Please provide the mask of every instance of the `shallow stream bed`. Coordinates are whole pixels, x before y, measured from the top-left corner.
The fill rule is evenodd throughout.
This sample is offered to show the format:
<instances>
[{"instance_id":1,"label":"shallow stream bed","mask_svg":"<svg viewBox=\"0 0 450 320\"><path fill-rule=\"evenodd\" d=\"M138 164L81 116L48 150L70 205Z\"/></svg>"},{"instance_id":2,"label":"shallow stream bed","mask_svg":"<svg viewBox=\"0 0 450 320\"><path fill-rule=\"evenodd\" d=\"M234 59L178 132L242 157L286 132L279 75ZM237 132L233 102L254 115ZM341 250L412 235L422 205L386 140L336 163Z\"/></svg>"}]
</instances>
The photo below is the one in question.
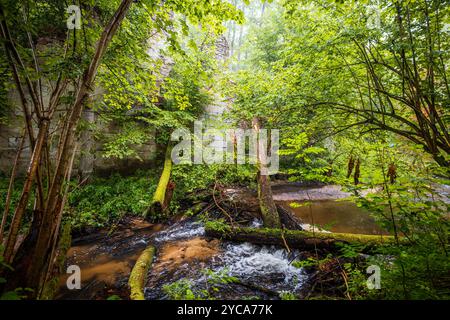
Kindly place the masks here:
<instances>
[{"instance_id":1,"label":"shallow stream bed","mask_svg":"<svg viewBox=\"0 0 450 320\"><path fill-rule=\"evenodd\" d=\"M188 279L193 288L205 286L206 277L205 270L222 273L238 278L240 282L224 285L219 292L214 293L216 298L231 299L256 297L269 299L278 298L280 292L285 291L300 294L309 276L303 269L292 266L292 260L302 259L302 253L297 251L287 252L285 248L231 242L205 238L203 223L192 218L183 220L177 220L170 225L150 224L138 219L133 219L110 235L106 233L76 240L68 253L67 265L77 264L81 270L81 290L68 290L66 286L67 274L61 277L57 299L105 299L112 295L117 295L126 300L128 294L127 282L130 271L140 253L147 245L152 244L157 247L157 254L149 275L145 290L145 298L150 299L168 299L162 287L180 279ZM347 201L334 201L347 195L334 186L305 187L288 184L274 187L274 199L285 208L293 211L304 223L306 229L312 224L336 232L372 234L384 233L377 225L368 212ZM311 204L293 208L289 205L294 201L301 203L306 196L313 200ZM256 219L251 224L256 227L262 223Z\"/></svg>"}]
</instances>

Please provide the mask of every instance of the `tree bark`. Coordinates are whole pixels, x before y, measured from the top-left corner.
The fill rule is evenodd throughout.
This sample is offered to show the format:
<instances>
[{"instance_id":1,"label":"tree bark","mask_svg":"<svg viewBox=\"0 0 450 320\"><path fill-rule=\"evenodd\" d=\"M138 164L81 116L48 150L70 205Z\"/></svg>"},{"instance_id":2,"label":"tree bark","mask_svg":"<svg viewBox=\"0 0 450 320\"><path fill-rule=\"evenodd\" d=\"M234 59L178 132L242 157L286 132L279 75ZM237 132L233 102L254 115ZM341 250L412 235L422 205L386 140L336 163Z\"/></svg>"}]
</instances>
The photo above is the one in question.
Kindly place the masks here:
<instances>
[{"instance_id":1,"label":"tree bark","mask_svg":"<svg viewBox=\"0 0 450 320\"><path fill-rule=\"evenodd\" d=\"M265 227L275 228L280 226L280 222L279 217L275 203L273 199L272 191L270 183L270 178L267 171L266 164L265 154L266 150L261 150L260 137L259 133L260 131L260 121L258 117L255 117L252 122L253 127L256 132L257 136L256 160L258 173L257 174L257 178L258 198L261 211L262 219Z\"/></svg>"},{"instance_id":2,"label":"tree bark","mask_svg":"<svg viewBox=\"0 0 450 320\"><path fill-rule=\"evenodd\" d=\"M13 190L15 178L18 165L22 151L26 136L24 131L19 147L17 151L16 156L10 178L9 183L7 194L5 202L5 206L3 215L0 227L0 244L4 243L3 242L3 238L5 227L7 222L7 218L9 214L11 199L11 197Z\"/></svg>"},{"instance_id":3,"label":"tree bark","mask_svg":"<svg viewBox=\"0 0 450 320\"><path fill-rule=\"evenodd\" d=\"M55 172L49 189L41 224L38 234L35 248L29 253L32 257L25 276L26 287L35 289L35 293L39 291L49 263L54 258L50 256L52 249L52 240L57 238L57 234L59 230L59 224L64 205L64 196L63 187L69 168L73 152L77 126L80 119L84 103L90 91L102 58L112 38L117 30L130 7L133 0L123 0L103 31L99 40L96 46L96 50L89 66L84 73L79 87L77 91L76 98L69 115L65 129L63 133Z\"/></svg>"},{"instance_id":4,"label":"tree bark","mask_svg":"<svg viewBox=\"0 0 450 320\"><path fill-rule=\"evenodd\" d=\"M276 206L280 221L282 227L286 229L293 230L303 230L302 226L301 225L301 221L293 214L279 205L276 205Z\"/></svg>"},{"instance_id":5,"label":"tree bark","mask_svg":"<svg viewBox=\"0 0 450 320\"><path fill-rule=\"evenodd\" d=\"M360 162L359 157L356 161L355 167L354 178L354 184L357 185L359 184L360 174Z\"/></svg>"},{"instance_id":6,"label":"tree bark","mask_svg":"<svg viewBox=\"0 0 450 320\"><path fill-rule=\"evenodd\" d=\"M21 196L15 210L14 216L10 227L8 237L6 243L4 255L5 260L8 264L12 262L14 253L14 249L19 231L23 215L28 204L29 197L35 176L39 165L42 149L46 138L49 125L49 120L42 120L39 128L39 132L31 158Z\"/></svg>"}]
</instances>

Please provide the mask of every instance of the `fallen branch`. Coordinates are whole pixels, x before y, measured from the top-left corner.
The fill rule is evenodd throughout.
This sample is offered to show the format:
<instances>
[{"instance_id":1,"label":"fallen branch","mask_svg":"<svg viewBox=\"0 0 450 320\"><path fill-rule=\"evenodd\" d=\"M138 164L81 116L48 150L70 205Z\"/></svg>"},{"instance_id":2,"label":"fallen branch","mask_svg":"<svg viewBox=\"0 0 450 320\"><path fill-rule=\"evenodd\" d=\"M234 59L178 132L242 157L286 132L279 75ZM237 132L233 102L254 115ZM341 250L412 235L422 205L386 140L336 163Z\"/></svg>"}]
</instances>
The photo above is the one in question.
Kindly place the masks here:
<instances>
[{"instance_id":1,"label":"fallen branch","mask_svg":"<svg viewBox=\"0 0 450 320\"><path fill-rule=\"evenodd\" d=\"M284 236L284 232L281 232L281 236L283 241L283 243L286 248L289 254L291 251L288 245Z\"/></svg>"},{"instance_id":2,"label":"fallen branch","mask_svg":"<svg viewBox=\"0 0 450 320\"><path fill-rule=\"evenodd\" d=\"M231 216L229 215L227 211L220 206L216 199L215 194L217 187L217 180L216 178L212 194L215 205L227 216L230 221L230 222L233 226L233 220Z\"/></svg>"}]
</instances>

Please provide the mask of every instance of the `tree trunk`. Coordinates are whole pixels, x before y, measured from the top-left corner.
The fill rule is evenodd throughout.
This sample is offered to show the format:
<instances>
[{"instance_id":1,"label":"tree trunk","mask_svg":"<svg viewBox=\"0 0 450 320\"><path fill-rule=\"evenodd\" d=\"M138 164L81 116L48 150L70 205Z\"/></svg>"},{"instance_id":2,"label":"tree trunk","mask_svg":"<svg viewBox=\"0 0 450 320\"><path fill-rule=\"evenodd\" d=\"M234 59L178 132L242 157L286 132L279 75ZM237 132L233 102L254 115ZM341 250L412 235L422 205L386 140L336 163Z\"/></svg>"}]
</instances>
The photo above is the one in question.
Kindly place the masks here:
<instances>
[{"instance_id":1,"label":"tree trunk","mask_svg":"<svg viewBox=\"0 0 450 320\"><path fill-rule=\"evenodd\" d=\"M359 184L360 174L360 162L359 157L356 161L355 167L354 178L354 184L357 185Z\"/></svg>"},{"instance_id":2,"label":"tree trunk","mask_svg":"<svg viewBox=\"0 0 450 320\"><path fill-rule=\"evenodd\" d=\"M10 209L11 197L13 191L15 178L18 165L22 152L22 151L26 136L24 131L19 147L17 151L16 156L10 178L8 188L3 215L2 220L0 226L0 244L3 244L3 236L7 221L7 218L9 214Z\"/></svg>"},{"instance_id":3,"label":"tree trunk","mask_svg":"<svg viewBox=\"0 0 450 320\"><path fill-rule=\"evenodd\" d=\"M42 300L53 300L54 296L58 289L60 277L60 273L61 274L65 272L65 264L67 253L71 246L71 226L70 222L66 222L61 228L60 239L58 239L57 252L54 265L52 269L49 273L49 280L45 282L44 287L41 294L39 298Z\"/></svg>"},{"instance_id":4,"label":"tree trunk","mask_svg":"<svg viewBox=\"0 0 450 320\"><path fill-rule=\"evenodd\" d=\"M301 221L293 214L289 211L278 205L276 205L277 211L279 216L280 222L283 228L291 230L303 230L302 226L301 225Z\"/></svg>"},{"instance_id":5,"label":"tree trunk","mask_svg":"<svg viewBox=\"0 0 450 320\"><path fill-rule=\"evenodd\" d=\"M21 196L17 205L9 231L4 253L5 262L12 263L14 254L14 250L22 219L26 209L34 180L40 161L43 146L46 138L49 125L49 120L43 120L39 127L39 133L31 157Z\"/></svg>"},{"instance_id":6,"label":"tree trunk","mask_svg":"<svg viewBox=\"0 0 450 320\"><path fill-rule=\"evenodd\" d=\"M347 174L347 179L350 178L351 175L354 167L354 161L353 156L350 156L348 163Z\"/></svg>"},{"instance_id":7,"label":"tree trunk","mask_svg":"<svg viewBox=\"0 0 450 320\"><path fill-rule=\"evenodd\" d=\"M259 136L260 126L260 122L259 118L255 117L252 122L253 127L257 134L257 144L256 153L257 171L258 169L257 178L258 198L261 211L262 219L265 227L273 228L280 227L280 222L279 217L275 203L273 199L272 191L270 183L270 179L266 165L266 150L261 150L261 145L259 142L260 138Z\"/></svg>"},{"instance_id":8,"label":"tree trunk","mask_svg":"<svg viewBox=\"0 0 450 320\"><path fill-rule=\"evenodd\" d=\"M171 174L172 166L171 151L172 153L172 145L173 144L169 143L166 149L165 156L164 167L154 194L152 202L145 215L147 219L148 218L156 217L160 215L165 213L167 208L169 204L168 201L165 201L166 198L167 188L169 184Z\"/></svg>"},{"instance_id":9,"label":"tree trunk","mask_svg":"<svg viewBox=\"0 0 450 320\"><path fill-rule=\"evenodd\" d=\"M53 245L52 241L57 238L62 214L64 206L64 192L63 187L71 166L71 161L74 151L74 145L76 133L76 129L80 119L84 103L90 91L102 58L112 38L116 32L127 12L133 0L123 0L117 10L104 29L96 46L96 50L89 66L85 71L78 89L73 107L71 109L65 128L61 137L60 149L58 151L58 155L55 173L51 182L46 203L38 233L35 247L28 251L28 256L32 258L27 267L26 273L21 275L15 273L15 276L21 277L25 287L34 289L35 295L39 293L43 280L46 275L47 266L53 260L52 253ZM39 137L34 150L40 150L39 148ZM9 243L9 252L14 244ZM39 158L37 158L35 163L39 163ZM25 207L28 201L23 201ZM28 179L31 185L32 179ZM28 191L25 187L23 191ZM47 121L43 122L48 125Z\"/></svg>"}]
</instances>

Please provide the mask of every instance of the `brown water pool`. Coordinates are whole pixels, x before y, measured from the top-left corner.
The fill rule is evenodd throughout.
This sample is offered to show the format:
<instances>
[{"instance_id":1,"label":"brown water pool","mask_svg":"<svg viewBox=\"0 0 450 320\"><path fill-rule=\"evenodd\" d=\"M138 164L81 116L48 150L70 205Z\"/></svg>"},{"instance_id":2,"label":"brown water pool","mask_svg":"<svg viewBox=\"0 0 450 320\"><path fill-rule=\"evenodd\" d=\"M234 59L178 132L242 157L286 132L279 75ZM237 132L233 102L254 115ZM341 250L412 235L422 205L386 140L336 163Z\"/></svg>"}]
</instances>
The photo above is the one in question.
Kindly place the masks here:
<instances>
[{"instance_id":1,"label":"brown water pool","mask_svg":"<svg viewBox=\"0 0 450 320\"><path fill-rule=\"evenodd\" d=\"M278 203L285 208L292 211L303 223L316 225L332 232L366 234L374 235L381 234L388 234L388 232L381 229L376 223L374 219L367 210L359 207L354 203L347 201L321 200L311 202L305 205L305 202L295 202L302 205L293 209L290 205L293 201L283 201Z\"/></svg>"}]
</instances>

